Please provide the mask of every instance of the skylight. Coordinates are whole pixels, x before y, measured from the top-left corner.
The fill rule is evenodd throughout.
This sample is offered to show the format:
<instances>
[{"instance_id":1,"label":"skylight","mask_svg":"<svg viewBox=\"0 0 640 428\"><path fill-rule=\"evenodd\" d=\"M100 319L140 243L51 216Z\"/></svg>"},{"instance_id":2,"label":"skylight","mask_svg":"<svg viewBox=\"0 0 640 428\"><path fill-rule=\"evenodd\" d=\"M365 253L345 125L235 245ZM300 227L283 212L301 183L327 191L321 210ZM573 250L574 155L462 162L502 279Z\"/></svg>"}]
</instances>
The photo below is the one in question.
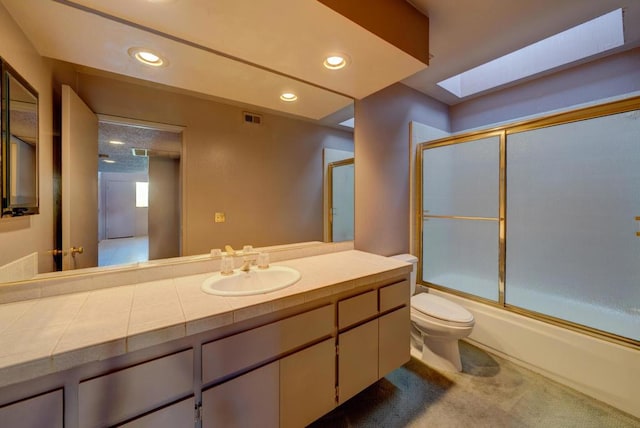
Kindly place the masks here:
<instances>
[{"instance_id":1,"label":"skylight","mask_svg":"<svg viewBox=\"0 0 640 428\"><path fill-rule=\"evenodd\" d=\"M339 123L339 125L341 125L347 127L354 128L354 118L351 118Z\"/></svg>"},{"instance_id":2,"label":"skylight","mask_svg":"<svg viewBox=\"0 0 640 428\"><path fill-rule=\"evenodd\" d=\"M618 9L545 39L442 81L437 84L460 98L515 81L610 50L624 44L623 21L622 9Z\"/></svg>"}]
</instances>

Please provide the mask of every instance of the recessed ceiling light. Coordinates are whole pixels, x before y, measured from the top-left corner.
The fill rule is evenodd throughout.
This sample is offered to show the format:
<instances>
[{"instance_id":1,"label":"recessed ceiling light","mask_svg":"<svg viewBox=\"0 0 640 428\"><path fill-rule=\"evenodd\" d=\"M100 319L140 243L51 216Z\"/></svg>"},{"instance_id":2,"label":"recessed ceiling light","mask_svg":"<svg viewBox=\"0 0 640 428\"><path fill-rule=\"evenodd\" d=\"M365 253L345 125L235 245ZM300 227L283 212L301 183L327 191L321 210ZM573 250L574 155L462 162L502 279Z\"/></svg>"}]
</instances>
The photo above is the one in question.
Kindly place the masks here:
<instances>
[{"instance_id":1,"label":"recessed ceiling light","mask_svg":"<svg viewBox=\"0 0 640 428\"><path fill-rule=\"evenodd\" d=\"M110 140L109 143L115 145L124 145L125 143L121 141L115 140Z\"/></svg>"},{"instance_id":2,"label":"recessed ceiling light","mask_svg":"<svg viewBox=\"0 0 640 428\"><path fill-rule=\"evenodd\" d=\"M281 100L288 102L296 101L299 98L294 93L288 92L284 92L280 97Z\"/></svg>"},{"instance_id":3,"label":"recessed ceiling light","mask_svg":"<svg viewBox=\"0 0 640 428\"><path fill-rule=\"evenodd\" d=\"M144 48L137 47L133 47L128 50L129 55L133 57L142 63L148 65L156 67L166 66L167 62L163 57L156 53L148 49Z\"/></svg>"},{"instance_id":4,"label":"recessed ceiling light","mask_svg":"<svg viewBox=\"0 0 640 428\"><path fill-rule=\"evenodd\" d=\"M116 161L115 160L107 159L103 159L103 162L111 164L116 163Z\"/></svg>"},{"instance_id":5,"label":"recessed ceiling light","mask_svg":"<svg viewBox=\"0 0 640 428\"><path fill-rule=\"evenodd\" d=\"M344 54L331 54L325 58L323 65L328 69L333 70L337 70L343 68L347 65L348 61L348 57Z\"/></svg>"}]
</instances>

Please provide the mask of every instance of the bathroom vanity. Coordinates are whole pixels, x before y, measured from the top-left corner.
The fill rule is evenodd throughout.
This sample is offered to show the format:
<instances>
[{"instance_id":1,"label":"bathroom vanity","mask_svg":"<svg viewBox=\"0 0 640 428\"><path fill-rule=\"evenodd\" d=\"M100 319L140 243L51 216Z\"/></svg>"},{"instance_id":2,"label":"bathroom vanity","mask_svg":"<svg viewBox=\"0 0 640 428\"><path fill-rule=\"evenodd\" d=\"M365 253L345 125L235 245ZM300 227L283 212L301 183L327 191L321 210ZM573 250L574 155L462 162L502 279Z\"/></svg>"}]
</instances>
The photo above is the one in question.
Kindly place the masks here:
<instances>
[{"instance_id":1,"label":"bathroom vanity","mask_svg":"<svg viewBox=\"0 0 640 428\"><path fill-rule=\"evenodd\" d=\"M19 313L7 328L19 335L26 322L50 326L50 334L39 336L49 355L38 357L38 344L17 342L9 345L26 350L19 355L5 350L0 358L0 421L10 427L91 427L114 426L139 427L213 427L222 426L301 427L309 424L409 360L409 274L411 266L400 261L357 251L338 252L277 262L297 270L303 275L299 282L283 290L255 296L228 297L205 294L199 289L208 274L189 275L0 305L0 313L8 319L15 313ZM71 320L67 324L55 319L66 316ZM0 338L12 337L2 330ZM44 320L38 314L53 318Z\"/></svg>"}]
</instances>

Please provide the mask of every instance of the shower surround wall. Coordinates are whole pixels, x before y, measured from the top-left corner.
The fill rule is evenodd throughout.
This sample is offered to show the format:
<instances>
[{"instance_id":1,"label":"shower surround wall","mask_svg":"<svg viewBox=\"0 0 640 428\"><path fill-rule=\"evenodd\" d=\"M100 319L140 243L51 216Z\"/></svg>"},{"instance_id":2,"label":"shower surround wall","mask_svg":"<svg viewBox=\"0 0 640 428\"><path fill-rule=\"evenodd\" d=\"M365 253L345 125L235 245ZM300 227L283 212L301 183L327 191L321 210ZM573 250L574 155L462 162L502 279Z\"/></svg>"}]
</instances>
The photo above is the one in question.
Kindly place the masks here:
<instances>
[{"instance_id":1,"label":"shower surround wall","mask_svg":"<svg viewBox=\"0 0 640 428\"><path fill-rule=\"evenodd\" d=\"M632 93L640 90L640 47L568 69L487 95L456 104L450 107L451 132L457 133L478 128L486 128L499 123L511 123L526 117L536 115Z\"/></svg>"}]
</instances>

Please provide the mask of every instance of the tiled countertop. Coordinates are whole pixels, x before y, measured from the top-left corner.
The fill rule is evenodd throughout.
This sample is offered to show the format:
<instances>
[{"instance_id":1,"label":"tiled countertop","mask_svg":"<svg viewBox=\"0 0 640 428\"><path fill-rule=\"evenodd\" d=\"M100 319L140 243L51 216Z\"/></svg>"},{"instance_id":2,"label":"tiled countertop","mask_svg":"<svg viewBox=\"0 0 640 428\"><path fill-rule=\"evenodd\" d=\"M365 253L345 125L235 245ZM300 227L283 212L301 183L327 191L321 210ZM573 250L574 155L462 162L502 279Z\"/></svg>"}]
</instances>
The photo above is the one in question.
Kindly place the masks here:
<instances>
[{"instance_id":1,"label":"tiled countertop","mask_svg":"<svg viewBox=\"0 0 640 428\"><path fill-rule=\"evenodd\" d=\"M288 288L267 294L238 297L225 297L206 294L199 287L212 273L194 275L30 300L0 305L0 387L75 367L82 364L105 359L206 331L352 289L360 285L409 273L410 265L401 261L358 251L347 251L290 260L272 264L289 266L301 272L301 280Z\"/></svg>"}]
</instances>

